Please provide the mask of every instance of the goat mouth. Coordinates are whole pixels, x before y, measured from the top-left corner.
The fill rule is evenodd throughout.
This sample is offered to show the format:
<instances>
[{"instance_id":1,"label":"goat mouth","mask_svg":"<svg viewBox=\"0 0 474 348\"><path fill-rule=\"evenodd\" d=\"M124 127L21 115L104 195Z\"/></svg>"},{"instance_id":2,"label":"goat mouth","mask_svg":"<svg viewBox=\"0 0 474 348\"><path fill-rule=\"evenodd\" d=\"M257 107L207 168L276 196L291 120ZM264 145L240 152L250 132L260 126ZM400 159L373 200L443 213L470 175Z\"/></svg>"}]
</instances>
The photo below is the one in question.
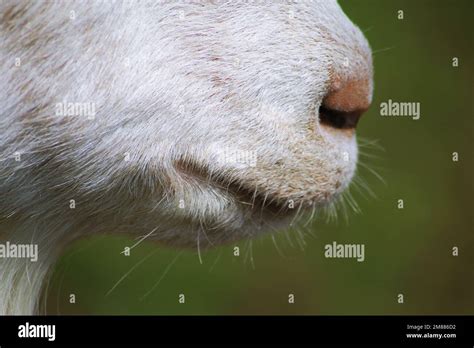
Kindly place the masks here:
<instances>
[{"instance_id":1,"label":"goat mouth","mask_svg":"<svg viewBox=\"0 0 474 348\"><path fill-rule=\"evenodd\" d=\"M287 217L294 214L297 209L293 209L288 200L282 199L266 192L258 187L252 188L240 181L234 180L230 182L210 175L208 171L202 168L199 168L193 165L188 165L180 161L175 163L175 167L184 177L201 182L207 185L211 185L234 197L237 202L243 207L249 209L252 213L269 215L271 217Z\"/></svg>"},{"instance_id":2,"label":"goat mouth","mask_svg":"<svg viewBox=\"0 0 474 348\"><path fill-rule=\"evenodd\" d=\"M263 212L268 213L273 217L285 217L294 213L294 209L291 209L288 200L284 200L264 192L256 188L252 190L238 183L231 183L226 189L226 191L232 194L240 204L246 206L251 210L257 213L261 213Z\"/></svg>"}]
</instances>

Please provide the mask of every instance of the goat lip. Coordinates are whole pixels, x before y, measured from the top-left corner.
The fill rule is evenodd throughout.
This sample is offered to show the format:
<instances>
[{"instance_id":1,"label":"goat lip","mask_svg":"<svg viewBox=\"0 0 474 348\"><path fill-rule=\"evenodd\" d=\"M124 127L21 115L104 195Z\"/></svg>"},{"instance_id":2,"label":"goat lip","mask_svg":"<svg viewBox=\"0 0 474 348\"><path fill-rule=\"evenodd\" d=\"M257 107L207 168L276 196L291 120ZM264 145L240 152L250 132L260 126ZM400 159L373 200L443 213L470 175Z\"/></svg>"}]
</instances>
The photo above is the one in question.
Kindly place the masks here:
<instances>
[{"instance_id":1,"label":"goat lip","mask_svg":"<svg viewBox=\"0 0 474 348\"><path fill-rule=\"evenodd\" d=\"M260 214L264 212L269 213L275 217L292 215L293 210L288 208L287 202L283 200L258 191L259 190L251 190L246 188L239 184L235 183L230 185L224 190L233 195L240 204L247 207L253 211Z\"/></svg>"},{"instance_id":2,"label":"goat lip","mask_svg":"<svg viewBox=\"0 0 474 348\"><path fill-rule=\"evenodd\" d=\"M289 208L287 202L280 198L272 196L267 193L262 192L257 189L251 189L247 187L241 182L233 182L228 184L221 180L214 178L209 175L207 170L194 166L186 165L183 161L175 164L177 169L184 177L188 177L219 189L235 198L240 205L249 209L253 212L258 214L269 213L274 217L292 215L293 210Z\"/></svg>"}]
</instances>

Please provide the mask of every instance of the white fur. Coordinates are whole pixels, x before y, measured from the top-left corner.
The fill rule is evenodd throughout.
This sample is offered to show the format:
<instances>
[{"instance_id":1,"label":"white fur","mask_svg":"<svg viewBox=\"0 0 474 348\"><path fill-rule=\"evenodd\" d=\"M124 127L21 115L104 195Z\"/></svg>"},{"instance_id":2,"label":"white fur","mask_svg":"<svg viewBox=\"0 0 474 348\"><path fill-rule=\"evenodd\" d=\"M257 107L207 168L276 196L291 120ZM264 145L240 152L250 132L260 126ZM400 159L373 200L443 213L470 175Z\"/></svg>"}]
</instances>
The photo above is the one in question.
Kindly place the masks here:
<instances>
[{"instance_id":1,"label":"white fur","mask_svg":"<svg viewBox=\"0 0 474 348\"><path fill-rule=\"evenodd\" d=\"M346 188L354 172L357 159L356 137L318 125L317 111L333 80L365 79L371 76L371 56L369 46L361 33L345 16L335 1L207 1L115 2L99 1L77 2L0 2L0 241L32 242L40 245L39 261L0 260L0 313L26 314L35 311L46 275L63 245L85 234L116 233L144 235L156 228L150 239L183 247L207 247L255 235L276 226L285 226L292 213L277 215L243 200L235 190L243 187L262 201L270 200L281 205L290 200L299 205L324 206ZM55 115L55 106L63 101L75 103L94 103L96 110L95 118ZM255 152L257 161L255 166L242 166L218 160L221 149ZM21 66L15 67L15 58L21 58ZM70 209L70 200L75 200L76 208ZM21 161L14 160L15 153L20 153Z\"/></svg>"}]
</instances>

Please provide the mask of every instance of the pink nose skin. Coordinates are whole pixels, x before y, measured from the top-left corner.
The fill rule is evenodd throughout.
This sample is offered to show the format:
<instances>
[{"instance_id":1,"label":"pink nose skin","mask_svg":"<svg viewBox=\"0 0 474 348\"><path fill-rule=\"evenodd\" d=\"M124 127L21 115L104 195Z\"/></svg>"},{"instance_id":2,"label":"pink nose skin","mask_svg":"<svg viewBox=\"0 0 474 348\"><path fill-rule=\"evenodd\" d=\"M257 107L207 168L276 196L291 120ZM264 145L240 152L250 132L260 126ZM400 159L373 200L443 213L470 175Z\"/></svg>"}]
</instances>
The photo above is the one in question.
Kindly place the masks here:
<instances>
[{"instance_id":1,"label":"pink nose skin","mask_svg":"<svg viewBox=\"0 0 474 348\"><path fill-rule=\"evenodd\" d=\"M321 124L329 126L338 129L355 129L359 119L364 112L369 108L371 96L370 80L349 80L348 82L333 84L337 87L332 89L324 99L319 110L319 117Z\"/></svg>"}]
</instances>

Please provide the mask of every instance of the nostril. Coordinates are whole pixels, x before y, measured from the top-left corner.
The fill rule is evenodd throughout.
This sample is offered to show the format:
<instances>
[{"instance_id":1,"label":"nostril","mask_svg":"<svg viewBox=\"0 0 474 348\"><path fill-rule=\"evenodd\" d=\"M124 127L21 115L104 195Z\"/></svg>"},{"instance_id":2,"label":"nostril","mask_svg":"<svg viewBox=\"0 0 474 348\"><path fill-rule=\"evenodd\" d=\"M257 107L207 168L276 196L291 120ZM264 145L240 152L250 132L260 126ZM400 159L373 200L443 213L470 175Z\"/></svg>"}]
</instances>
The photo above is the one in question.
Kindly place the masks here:
<instances>
[{"instance_id":1,"label":"nostril","mask_svg":"<svg viewBox=\"0 0 474 348\"><path fill-rule=\"evenodd\" d=\"M368 108L370 104L371 94L371 85L370 80L350 80L343 83L333 83L331 91L324 99L319 110L319 118L321 123L338 129L352 129L356 127L361 116Z\"/></svg>"},{"instance_id":2,"label":"nostril","mask_svg":"<svg viewBox=\"0 0 474 348\"><path fill-rule=\"evenodd\" d=\"M351 129L356 127L359 119L362 114L365 110L357 110L348 112L330 109L322 105L319 109L319 117L320 123L334 128L341 129Z\"/></svg>"}]
</instances>

